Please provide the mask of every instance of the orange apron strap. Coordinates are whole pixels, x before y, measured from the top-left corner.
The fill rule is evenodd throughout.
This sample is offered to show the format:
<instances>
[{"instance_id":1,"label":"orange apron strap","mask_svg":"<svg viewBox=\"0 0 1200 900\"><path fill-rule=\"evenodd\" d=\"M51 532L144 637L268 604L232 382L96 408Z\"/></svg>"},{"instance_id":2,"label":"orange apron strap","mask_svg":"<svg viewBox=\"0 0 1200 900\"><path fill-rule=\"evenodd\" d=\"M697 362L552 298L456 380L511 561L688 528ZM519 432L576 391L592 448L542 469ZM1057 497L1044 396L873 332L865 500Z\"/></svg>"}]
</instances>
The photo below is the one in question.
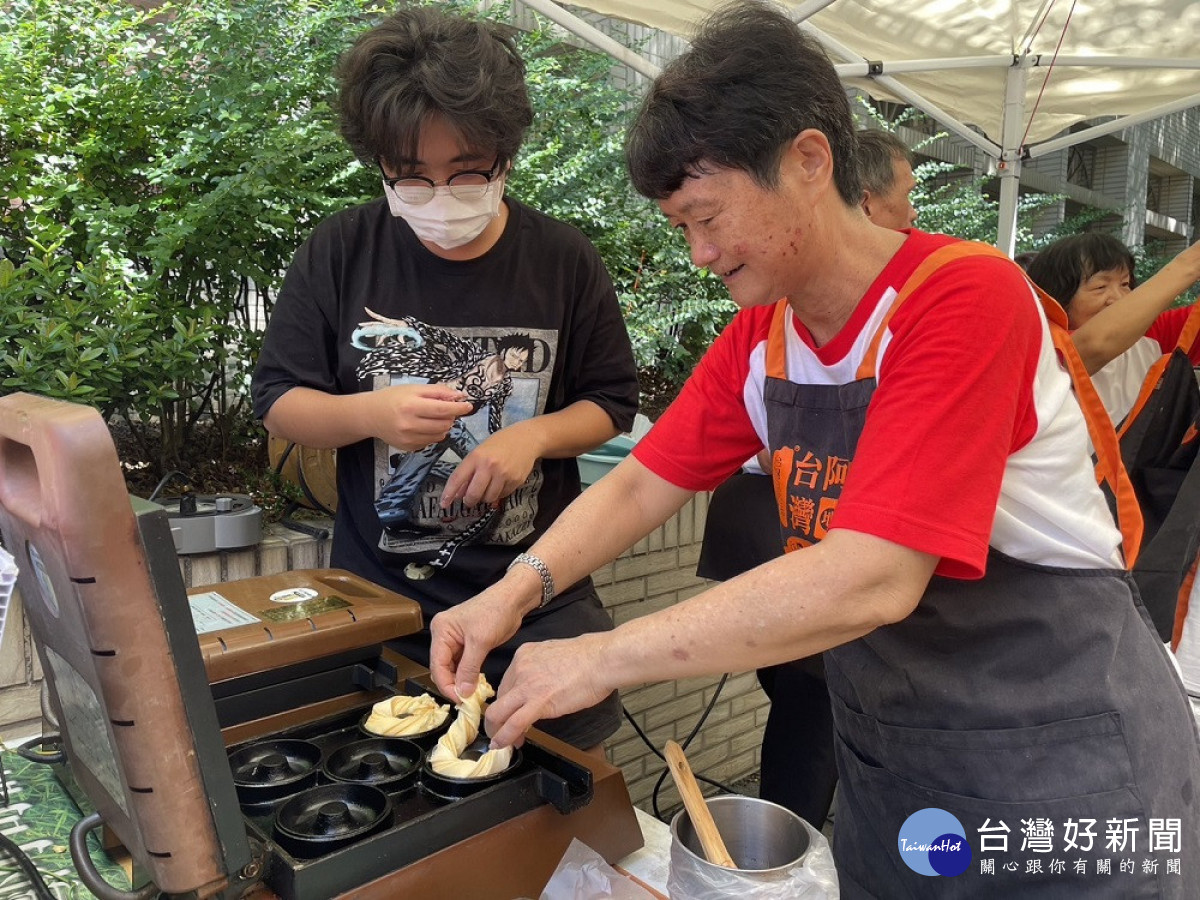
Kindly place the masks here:
<instances>
[{"instance_id":1,"label":"orange apron strap","mask_svg":"<svg viewBox=\"0 0 1200 900\"><path fill-rule=\"evenodd\" d=\"M765 374L769 377L787 381L786 366L786 330L790 323L788 302L785 297L776 304L769 331L765 363ZM772 469L771 473L778 515L781 529L786 527L786 514L787 480L791 473L794 451L787 446L775 451L772 460Z\"/></svg>"},{"instance_id":2,"label":"orange apron strap","mask_svg":"<svg viewBox=\"0 0 1200 900\"><path fill-rule=\"evenodd\" d=\"M1054 345L1069 373L1081 408L1097 460L1095 468L1098 482L1106 483L1116 500L1118 524L1122 535L1124 554L1127 569L1133 568L1140 550L1144 527L1140 506L1121 456L1119 443L1110 418L1090 378L1066 327L1067 319L1065 312L1056 301L1030 281L1046 313Z\"/></svg>"},{"instance_id":3,"label":"orange apron strap","mask_svg":"<svg viewBox=\"0 0 1200 900\"><path fill-rule=\"evenodd\" d=\"M1189 314L1186 319L1176 346L1181 349L1188 354L1200 333L1200 301L1191 306Z\"/></svg>"},{"instance_id":4,"label":"orange apron strap","mask_svg":"<svg viewBox=\"0 0 1200 900\"><path fill-rule=\"evenodd\" d=\"M1118 440L1123 439L1127 431L1143 410L1157 389L1170 360L1170 354L1163 354L1152 366L1147 372L1134 405L1117 428L1117 434Z\"/></svg>"},{"instance_id":5,"label":"orange apron strap","mask_svg":"<svg viewBox=\"0 0 1200 900\"><path fill-rule=\"evenodd\" d=\"M788 302L785 298L778 301L776 305L769 331L765 365L766 376L786 381L786 332L789 308Z\"/></svg>"},{"instance_id":6,"label":"orange apron strap","mask_svg":"<svg viewBox=\"0 0 1200 900\"><path fill-rule=\"evenodd\" d=\"M1190 596L1197 572L1197 564L1200 560L1200 554L1193 561L1179 591L1176 607L1176 611L1172 634L1171 645L1172 652L1176 652L1180 643L1187 618L1190 601Z\"/></svg>"},{"instance_id":7,"label":"orange apron strap","mask_svg":"<svg viewBox=\"0 0 1200 900\"><path fill-rule=\"evenodd\" d=\"M916 268L901 288L891 306L876 331L855 376L858 380L875 377L878 353L882 338L893 315L912 293L945 264L960 258L990 255L1008 259L1003 252L992 246L975 242L960 241L943 246L926 257Z\"/></svg>"}]
</instances>

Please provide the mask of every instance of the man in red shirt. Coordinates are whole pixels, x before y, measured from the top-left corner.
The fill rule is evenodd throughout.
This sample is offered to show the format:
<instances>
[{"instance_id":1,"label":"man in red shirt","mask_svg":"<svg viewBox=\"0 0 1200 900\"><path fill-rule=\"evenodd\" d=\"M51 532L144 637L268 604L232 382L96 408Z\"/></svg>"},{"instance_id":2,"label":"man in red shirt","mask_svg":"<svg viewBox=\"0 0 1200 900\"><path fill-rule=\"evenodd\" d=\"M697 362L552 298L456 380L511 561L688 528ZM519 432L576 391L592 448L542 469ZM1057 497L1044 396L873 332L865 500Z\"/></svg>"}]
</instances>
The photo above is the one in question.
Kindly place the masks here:
<instances>
[{"instance_id":1,"label":"man in red shirt","mask_svg":"<svg viewBox=\"0 0 1200 900\"><path fill-rule=\"evenodd\" d=\"M773 665L823 652L834 720L839 778L834 848L843 897L1056 896L1200 896L1200 748L1183 687L1128 585L1117 531L1092 473L1085 425L1038 300L1017 265L946 237L878 228L862 212L853 123L844 91L826 55L787 16L764 4L742 0L717 11L655 82L629 131L627 154L632 181L687 238L694 263L721 278L741 310L701 361L677 400L621 464L571 505L498 584L432 621L431 672L442 691L468 695L484 658L562 585L593 571L666 521L696 492L710 490L761 449L769 452L784 554L665 610L623 623L611 632L525 645L519 649L485 718L494 746L517 744L533 722L592 704L616 687ZM1018 847L1023 822L1101 829L1100 839L1054 848L1072 859L1069 867L988 865L982 836L1004 825ZM1151 864L1106 880L1104 824L1112 819L1145 832L1171 820L1171 849L1145 850ZM960 828L968 851L930 869L942 832L897 845L911 817L932 808Z\"/></svg>"}]
</instances>

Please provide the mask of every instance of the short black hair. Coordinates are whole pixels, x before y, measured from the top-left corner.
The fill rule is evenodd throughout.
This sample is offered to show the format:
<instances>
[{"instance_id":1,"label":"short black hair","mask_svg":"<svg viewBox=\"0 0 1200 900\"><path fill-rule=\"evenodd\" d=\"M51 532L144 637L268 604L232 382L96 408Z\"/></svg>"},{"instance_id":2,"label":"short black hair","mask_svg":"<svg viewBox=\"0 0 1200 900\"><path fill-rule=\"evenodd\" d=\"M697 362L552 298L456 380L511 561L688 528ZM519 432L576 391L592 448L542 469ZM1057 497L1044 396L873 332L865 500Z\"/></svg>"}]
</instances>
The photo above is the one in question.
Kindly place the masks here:
<instances>
[{"instance_id":1,"label":"short black hair","mask_svg":"<svg viewBox=\"0 0 1200 900\"><path fill-rule=\"evenodd\" d=\"M501 166L515 157L533 117L525 79L525 67L510 37L493 22L453 15L428 7L404 7L361 35L339 61L337 73L340 86L338 105L341 133L357 157L366 164L382 161L389 164L416 157L421 130L431 116L440 115L457 131L467 149L497 153Z\"/></svg>"},{"instance_id":2,"label":"short black hair","mask_svg":"<svg viewBox=\"0 0 1200 900\"><path fill-rule=\"evenodd\" d=\"M507 349L522 349L528 351L531 355L536 347L532 337L526 333L511 332L498 338L496 344L496 353L501 356Z\"/></svg>"},{"instance_id":3,"label":"short black hair","mask_svg":"<svg viewBox=\"0 0 1200 900\"><path fill-rule=\"evenodd\" d=\"M688 50L671 62L655 80L627 134L626 155L632 183L644 196L661 200L676 192L688 176L717 167L744 171L763 187L774 188L778 183L781 154L788 142L805 129L821 130L831 145L836 188L848 206L861 201L855 129L845 89L824 50L779 9L756 0L738 0L722 7L703 22Z\"/></svg>"},{"instance_id":4,"label":"short black hair","mask_svg":"<svg viewBox=\"0 0 1200 900\"><path fill-rule=\"evenodd\" d=\"M1059 239L1038 252L1035 258L1028 264L1027 273L1030 279L1066 309L1082 284L1097 273L1120 269L1128 270L1131 286L1136 286L1134 257L1128 248L1117 238L1102 232L1087 232Z\"/></svg>"},{"instance_id":5,"label":"short black hair","mask_svg":"<svg viewBox=\"0 0 1200 900\"><path fill-rule=\"evenodd\" d=\"M1016 254L1013 259L1024 271L1028 272L1030 266L1038 254L1036 251L1024 251Z\"/></svg>"},{"instance_id":6,"label":"short black hair","mask_svg":"<svg viewBox=\"0 0 1200 900\"><path fill-rule=\"evenodd\" d=\"M858 131L858 161L863 192L869 191L873 194L885 194L893 187L895 180L894 159L902 159L913 169L915 160L912 153L903 140L891 132L875 128Z\"/></svg>"}]
</instances>

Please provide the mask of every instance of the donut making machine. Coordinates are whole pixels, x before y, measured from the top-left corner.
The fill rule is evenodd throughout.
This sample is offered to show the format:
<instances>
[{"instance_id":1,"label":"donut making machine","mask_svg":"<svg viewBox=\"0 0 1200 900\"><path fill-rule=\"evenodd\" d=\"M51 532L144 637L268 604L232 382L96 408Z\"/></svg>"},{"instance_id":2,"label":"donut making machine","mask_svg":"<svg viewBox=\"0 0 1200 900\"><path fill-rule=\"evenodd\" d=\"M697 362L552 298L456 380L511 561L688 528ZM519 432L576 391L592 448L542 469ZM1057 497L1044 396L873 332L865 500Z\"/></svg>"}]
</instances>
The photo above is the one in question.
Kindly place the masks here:
<instances>
[{"instance_id":1,"label":"donut making machine","mask_svg":"<svg viewBox=\"0 0 1200 900\"><path fill-rule=\"evenodd\" d=\"M422 615L414 602L341 570L307 570L185 590L165 509L128 495L108 428L94 409L26 394L0 397L0 535L19 566L18 584L40 657L62 748L61 774L91 812L74 827L71 854L84 884L103 900L164 896L300 900L455 897L502 900L538 894L575 836L612 862L640 847L643 839L620 771L534 730L506 770L478 780L440 777L424 763L437 732L402 739L372 736L362 728L374 702L399 694L437 694L424 668L384 648L385 641L420 629ZM87 834L99 829L108 845L128 853L138 888L127 892L102 881L87 852Z\"/></svg>"}]
</instances>

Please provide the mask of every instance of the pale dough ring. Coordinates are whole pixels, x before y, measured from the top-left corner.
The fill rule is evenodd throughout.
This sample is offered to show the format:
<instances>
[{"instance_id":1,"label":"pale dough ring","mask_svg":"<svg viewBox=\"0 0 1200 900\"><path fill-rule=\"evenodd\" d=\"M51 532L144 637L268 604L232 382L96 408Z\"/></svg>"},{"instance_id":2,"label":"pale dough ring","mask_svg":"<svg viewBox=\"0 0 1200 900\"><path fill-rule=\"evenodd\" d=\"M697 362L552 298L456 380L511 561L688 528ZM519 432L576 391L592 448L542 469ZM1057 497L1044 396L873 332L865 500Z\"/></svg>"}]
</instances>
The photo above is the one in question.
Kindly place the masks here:
<instances>
[{"instance_id":1,"label":"pale dough ring","mask_svg":"<svg viewBox=\"0 0 1200 900\"><path fill-rule=\"evenodd\" d=\"M384 736L401 736L423 734L441 726L449 716L449 704L439 705L427 692L417 696L397 695L376 703L363 726L367 731Z\"/></svg>"},{"instance_id":2,"label":"pale dough ring","mask_svg":"<svg viewBox=\"0 0 1200 900\"><path fill-rule=\"evenodd\" d=\"M512 757L512 748L490 749L475 761L460 758L462 753L477 739L485 702L494 696L494 690L481 672L475 692L458 705L458 715L448 731L441 737L429 756L429 763L434 772L447 777L462 778L479 778L502 771L510 765Z\"/></svg>"}]
</instances>

